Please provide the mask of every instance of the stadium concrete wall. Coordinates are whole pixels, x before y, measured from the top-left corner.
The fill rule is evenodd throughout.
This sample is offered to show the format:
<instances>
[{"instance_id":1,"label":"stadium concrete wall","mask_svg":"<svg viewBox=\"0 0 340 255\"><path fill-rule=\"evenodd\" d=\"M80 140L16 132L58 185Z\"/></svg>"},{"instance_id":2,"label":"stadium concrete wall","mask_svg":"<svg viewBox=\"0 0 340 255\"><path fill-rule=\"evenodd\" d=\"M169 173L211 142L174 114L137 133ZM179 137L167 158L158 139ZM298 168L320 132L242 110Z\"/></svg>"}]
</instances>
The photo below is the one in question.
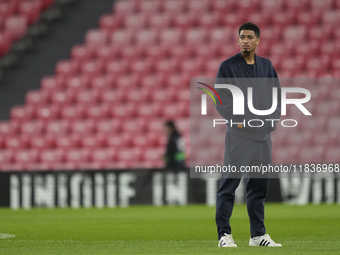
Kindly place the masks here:
<instances>
[{"instance_id":1,"label":"stadium concrete wall","mask_svg":"<svg viewBox=\"0 0 340 255\"><path fill-rule=\"evenodd\" d=\"M181 171L177 172L161 170L130 170L116 171L84 171L42 172L0 172L0 206L14 209L40 207L70 207L74 208L85 207L123 207L142 204L159 206L168 205L206 204L214 207L218 182L217 178L190 178L189 171ZM295 204L320 203L340 203L340 178L281 178L279 179L271 179L269 187L267 202L278 202ZM245 203L245 181L242 181L236 192L236 203Z\"/></svg>"}]
</instances>

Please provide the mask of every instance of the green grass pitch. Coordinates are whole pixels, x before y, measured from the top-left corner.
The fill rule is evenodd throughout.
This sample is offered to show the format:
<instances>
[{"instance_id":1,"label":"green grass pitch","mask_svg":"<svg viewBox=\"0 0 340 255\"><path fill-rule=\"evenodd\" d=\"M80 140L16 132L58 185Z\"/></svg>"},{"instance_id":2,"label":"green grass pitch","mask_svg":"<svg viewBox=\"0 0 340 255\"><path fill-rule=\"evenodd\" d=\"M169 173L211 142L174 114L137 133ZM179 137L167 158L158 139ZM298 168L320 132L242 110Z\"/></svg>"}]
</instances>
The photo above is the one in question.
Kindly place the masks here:
<instances>
[{"instance_id":1,"label":"green grass pitch","mask_svg":"<svg viewBox=\"0 0 340 255\"><path fill-rule=\"evenodd\" d=\"M249 233L249 222L245 205L236 205L231 220L234 240L238 243L238 248L217 248L216 229L214 218L215 209L202 205L195 205L183 207L176 206L172 207L134 206L126 208L102 209L38 209L13 211L8 209L0 209L0 233L15 234L15 238L0 239L0 254L12 255L17 254L148 254L278 254L340 254L340 205L320 205L294 206L275 204L266 204L266 223L267 231L275 241L282 243L283 247L248 247Z\"/></svg>"}]
</instances>

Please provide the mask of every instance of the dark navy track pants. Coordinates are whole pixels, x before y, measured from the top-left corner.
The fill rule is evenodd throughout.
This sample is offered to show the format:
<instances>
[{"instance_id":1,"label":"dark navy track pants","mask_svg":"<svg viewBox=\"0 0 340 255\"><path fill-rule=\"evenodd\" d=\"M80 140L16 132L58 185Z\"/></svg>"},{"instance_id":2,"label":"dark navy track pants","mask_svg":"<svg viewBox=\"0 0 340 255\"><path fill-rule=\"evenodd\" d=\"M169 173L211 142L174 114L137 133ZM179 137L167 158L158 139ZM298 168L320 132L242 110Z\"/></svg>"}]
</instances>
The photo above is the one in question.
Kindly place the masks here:
<instances>
[{"instance_id":1,"label":"dark navy track pants","mask_svg":"<svg viewBox=\"0 0 340 255\"><path fill-rule=\"evenodd\" d=\"M260 173L253 174L249 173L245 174L240 172L242 166L256 166L272 164L272 158L271 151L272 143L271 138L263 141L249 139L234 134L226 133L225 145L224 166L236 166L237 173L224 173L220 181L220 185L217 193L216 210L216 221L219 239L225 234L223 233L231 234L230 218L232 214L235 196L235 191L239 184L243 175L246 181L246 196L247 208L250 221L250 227L251 237L264 235L266 232L264 224L264 206L268 188L269 178L269 174L263 175Z\"/></svg>"}]
</instances>

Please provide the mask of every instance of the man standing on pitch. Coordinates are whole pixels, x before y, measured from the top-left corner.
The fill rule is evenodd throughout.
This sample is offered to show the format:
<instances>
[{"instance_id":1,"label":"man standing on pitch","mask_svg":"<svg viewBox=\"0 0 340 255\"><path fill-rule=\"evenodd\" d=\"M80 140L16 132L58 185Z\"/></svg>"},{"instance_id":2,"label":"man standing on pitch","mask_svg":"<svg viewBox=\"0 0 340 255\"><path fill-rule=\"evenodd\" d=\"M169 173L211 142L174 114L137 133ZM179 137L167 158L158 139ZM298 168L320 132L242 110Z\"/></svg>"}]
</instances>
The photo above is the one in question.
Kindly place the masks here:
<instances>
[{"instance_id":1,"label":"man standing on pitch","mask_svg":"<svg viewBox=\"0 0 340 255\"><path fill-rule=\"evenodd\" d=\"M242 166L256 166L272 164L271 148L272 146L271 133L276 127L276 122L280 118L281 110L280 94L281 89L277 74L270 60L256 55L255 50L260 41L260 31L257 25L250 23L245 23L239 29L238 43L240 47L240 52L221 63L217 76L216 83L236 85L245 95L244 115L233 115L233 97L229 89L216 89L223 103L216 106L218 112L228 121L225 145L224 166L235 166L239 173L226 173L221 179L217 194L216 211L216 222L218 231L219 247L237 247L231 235L230 217L231 217L234 203L235 191L239 184L243 173L239 171ZM249 241L249 246L281 246L281 244L275 243L266 232L264 224L264 204L267 194L269 175L258 176L249 174L246 178L246 193L247 207L250 223L251 237ZM267 110L271 108L273 99L273 87L278 89L277 108L273 113L265 116L254 115L248 108L247 101L248 87L252 87L252 97L253 107L258 110ZM265 121L267 118L274 121Z\"/></svg>"}]
</instances>

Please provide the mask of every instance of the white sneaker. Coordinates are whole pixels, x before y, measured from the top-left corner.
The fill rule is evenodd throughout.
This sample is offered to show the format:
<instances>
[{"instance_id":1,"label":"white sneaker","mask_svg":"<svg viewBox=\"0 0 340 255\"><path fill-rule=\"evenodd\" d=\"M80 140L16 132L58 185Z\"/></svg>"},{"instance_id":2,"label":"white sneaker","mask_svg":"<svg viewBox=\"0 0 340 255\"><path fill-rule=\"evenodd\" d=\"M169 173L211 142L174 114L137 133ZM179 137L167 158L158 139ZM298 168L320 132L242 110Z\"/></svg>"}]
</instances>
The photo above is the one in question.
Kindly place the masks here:
<instances>
[{"instance_id":1,"label":"white sneaker","mask_svg":"<svg viewBox=\"0 0 340 255\"><path fill-rule=\"evenodd\" d=\"M249 242L249 246L262 246L277 247L281 247L282 245L278 243L275 243L268 234L265 234L265 235L252 238L250 238Z\"/></svg>"},{"instance_id":2,"label":"white sneaker","mask_svg":"<svg viewBox=\"0 0 340 255\"><path fill-rule=\"evenodd\" d=\"M229 235L225 233L225 235L220 238L218 245L218 247L237 247L237 246L234 240L233 239L231 234Z\"/></svg>"}]
</instances>

